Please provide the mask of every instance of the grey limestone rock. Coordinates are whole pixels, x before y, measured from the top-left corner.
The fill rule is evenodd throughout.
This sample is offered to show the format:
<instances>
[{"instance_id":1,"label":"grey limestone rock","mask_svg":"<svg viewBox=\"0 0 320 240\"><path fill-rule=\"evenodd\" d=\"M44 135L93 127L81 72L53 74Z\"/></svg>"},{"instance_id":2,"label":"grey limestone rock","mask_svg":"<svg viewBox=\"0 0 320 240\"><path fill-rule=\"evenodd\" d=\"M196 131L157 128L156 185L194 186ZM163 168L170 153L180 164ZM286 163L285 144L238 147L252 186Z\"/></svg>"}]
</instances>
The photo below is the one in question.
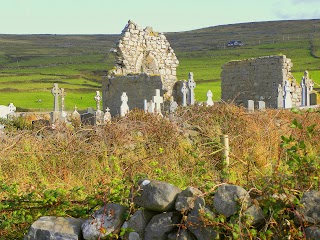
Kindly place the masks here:
<instances>
[{"instance_id":1,"label":"grey limestone rock","mask_svg":"<svg viewBox=\"0 0 320 240\"><path fill-rule=\"evenodd\" d=\"M110 203L101 208L93 214L93 219L88 220L83 223L81 227L82 228L83 238L87 240L94 240L99 238L99 235L103 239L111 233L118 233L124 221L123 216L127 210L124 206L117 204Z\"/></svg>"},{"instance_id":2,"label":"grey limestone rock","mask_svg":"<svg viewBox=\"0 0 320 240\"><path fill-rule=\"evenodd\" d=\"M314 224L319 224L320 222L320 192L318 191L310 191L304 193L300 201L300 203L303 205L297 209L296 222L300 223L304 221Z\"/></svg>"},{"instance_id":3,"label":"grey limestone rock","mask_svg":"<svg viewBox=\"0 0 320 240\"><path fill-rule=\"evenodd\" d=\"M168 236L168 240L196 240L195 236L189 231L186 229L180 229L179 231L172 233L171 232Z\"/></svg>"},{"instance_id":4,"label":"grey limestone rock","mask_svg":"<svg viewBox=\"0 0 320 240\"><path fill-rule=\"evenodd\" d=\"M180 214L172 212L167 212L169 213L164 213L156 215L153 217L147 226L145 230L145 240L166 240L169 233L175 230L176 229L176 225L180 222L181 218Z\"/></svg>"},{"instance_id":5,"label":"grey limestone rock","mask_svg":"<svg viewBox=\"0 0 320 240\"><path fill-rule=\"evenodd\" d=\"M139 183L139 192L134 198L134 203L149 210L153 211L162 212L173 211L175 207L175 202L177 195L182 191L177 187L168 183L156 180L141 180Z\"/></svg>"},{"instance_id":6,"label":"grey limestone rock","mask_svg":"<svg viewBox=\"0 0 320 240\"><path fill-rule=\"evenodd\" d=\"M249 221L251 225L256 225L261 223L264 222L265 218L263 214L263 213L262 209L258 206L254 204L248 208L248 209L244 211L244 214L249 216L251 218L250 221Z\"/></svg>"},{"instance_id":7,"label":"grey limestone rock","mask_svg":"<svg viewBox=\"0 0 320 240\"><path fill-rule=\"evenodd\" d=\"M305 229L306 237L307 240L319 240L320 238L320 227L309 227Z\"/></svg>"},{"instance_id":8,"label":"grey limestone rock","mask_svg":"<svg viewBox=\"0 0 320 240\"><path fill-rule=\"evenodd\" d=\"M219 187L214 197L214 206L216 210L219 214L223 214L224 216L229 217L235 214L238 210L238 209L242 208L242 210L246 210L248 207L252 205L252 202L248 193L246 190L239 186L226 184Z\"/></svg>"},{"instance_id":9,"label":"grey limestone rock","mask_svg":"<svg viewBox=\"0 0 320 240\"><path fill-rule=\"evenodd\" d=\"M28 234L24 238L24 240L39 240L37 239L46 240L56 239L63 240L82 240L81 224L86 220L82 219L68 218L49 216L43 216L33 223L30 228Z\"/></svg>"},{"instance_id":10,"label":"grey limestone rock","mask_svg":"<svg viewBox=\"0 0 320 240\"><path fill-rule=\"evenodd\" d=\"M194 208L194 203L197 198L204 193L201 192L201 191L193 187L188 187L188 188L184 190L180 193L178 195L175 204L175 209L178 211L183 211L181 210L188 211Z\"/></svg>"},{"instance_id":11,"label":"grey limestone rock","mask_svg":"<svg viewBox=\"0 0 320 240\"><path fill-rule=\"evenodd\" d=\"M187 219L187 227L194 236L199 240L206 239L216 239L218 235L217 233L211 225L207 225L205 220L203 220L207 217L204 215L210 215L208 216L214 217L214 213L204 206L204 200L200 198L199 198L195 201L193 210L188 214Z\"/></svg>"},{"instance_id":12,"label":"grey limestone rock","mask_svg":"<svg viewBox=\"0 0 320 240\"><path fill-rule=\"evenodd\" d=\"M138 210L132 215L130 219L123 224L122 228L127 228L132 230L136 233L134 234L128 233L129 239L131 234L132 236L138 234L138 236L142 239L144 239L144 231L148 223L149 223L153 216L154 216L159 213L146 210Z\"/></svg>"}]
</instances>

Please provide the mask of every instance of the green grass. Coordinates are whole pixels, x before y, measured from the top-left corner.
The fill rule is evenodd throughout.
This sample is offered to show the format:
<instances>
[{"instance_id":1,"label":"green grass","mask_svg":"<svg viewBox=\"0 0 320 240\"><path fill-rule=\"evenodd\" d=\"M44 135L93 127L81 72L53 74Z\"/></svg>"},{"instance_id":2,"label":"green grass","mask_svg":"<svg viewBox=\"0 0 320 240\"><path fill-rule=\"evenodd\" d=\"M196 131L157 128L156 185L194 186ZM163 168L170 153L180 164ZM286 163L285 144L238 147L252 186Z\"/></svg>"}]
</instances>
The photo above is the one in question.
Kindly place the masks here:
<instances>
[{"instance_id":1,"label":"green grass","mask_svg":"<svg viewBox=\"0 0 320 240\"><path fill-rule=\"evenodd\" d=\"M66 106L78 105L77 99L81 96L86 96L91 90L93 95L97 89L101 88L102 76L114 66L114 57L109 51L117 41L118 35L0 35L0 80L1 104L7 102L9 98L18 107L31 109L38 108L39 103L27 105L25 99L32 99L33 102L40 98L46 99L46 97L38 97L42 91L50 91L54 82L58 82L60 87L66 89L66 93L75 97L66 99ZM318 30L320 26L320 20L305 20L301 21L287 21L238 24L213 27L186 32L176 33L167 33L166 35L180 62L177 72L177 80L188 79L188 72L193 72L195 80L199 82L195 90L197 101L206 101L206 92L210 89L213 93L214 100L219 100L221 92L220 86L222 66L230 61L266 56L283 54L292 59L293 65L292 72L295 78L300 81L304 71L308 70L312 79L320 85L320 60L313 55L320 55L320 34ZM236 48L226 46L227 41L235 39L243 40L245 46ZM53 107L50 99L48 104L42 103L41 108L49 110ZM314 54L312 54L310 36L313 36ZM87 108L85 103L78 106L80 108ZM92 104L89 99L87 105ZM83 97L84 102L87 97Z\"/></svg>"}]
</instances>

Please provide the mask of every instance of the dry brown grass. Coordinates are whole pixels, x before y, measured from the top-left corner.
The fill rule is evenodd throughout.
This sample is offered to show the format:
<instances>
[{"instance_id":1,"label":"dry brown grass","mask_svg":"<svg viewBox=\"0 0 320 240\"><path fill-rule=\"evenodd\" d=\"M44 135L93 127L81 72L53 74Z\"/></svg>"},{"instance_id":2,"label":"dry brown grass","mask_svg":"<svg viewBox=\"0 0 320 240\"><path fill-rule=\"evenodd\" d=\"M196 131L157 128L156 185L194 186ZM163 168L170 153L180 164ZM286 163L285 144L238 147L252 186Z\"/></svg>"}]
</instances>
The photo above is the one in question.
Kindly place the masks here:
<instances>
[{"instance_id":1,"label":"dry brown grass","mask_svg":"<svg viewBox=\"0 0 320 240\"><path fill-rule=\"evenodd\" d=\"M0 173L4 181L8 183L19 183L21 192L42 186L70 189L76 186L84 186L88 194L95 193L98 183L115 184L118 180L130 184L142 177L165 180L181 187L190 185L204 188L207 184L219 182L221 166L219 138L221 134L228 134L230 138L231 156L230 168L231 176L229 181L241 184L249 184L255 177L272 173L275 169L279 160L285 156L279 146L282 135L288 136L292 134L307 141L309 150L315 154L319 155L319 134L308 141L307 135L289 127L294 117L303 123L304 128L312 124L317 124L316 132L319 133L319 113L315 112L311 113L295 114L289 111L271 110L249 114L243 108L230 105L221 104L210 107L200 107L180 108L174 121L137 111L133 111L125 118L114 119L112 124L101 127L86 126L76 129L64 126L54 131L46 128L30 130L10 130L1 136Z\"/></svg>"}]
</instances>

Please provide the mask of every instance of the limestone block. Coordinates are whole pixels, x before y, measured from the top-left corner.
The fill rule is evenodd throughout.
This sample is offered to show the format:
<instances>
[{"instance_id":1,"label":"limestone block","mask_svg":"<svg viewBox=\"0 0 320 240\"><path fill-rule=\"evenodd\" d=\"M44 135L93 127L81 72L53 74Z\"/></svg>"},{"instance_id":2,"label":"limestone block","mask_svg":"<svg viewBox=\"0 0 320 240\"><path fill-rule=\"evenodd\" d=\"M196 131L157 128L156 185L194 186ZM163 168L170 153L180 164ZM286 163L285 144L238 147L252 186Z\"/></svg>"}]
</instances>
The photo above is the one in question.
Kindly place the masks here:
<instances>
[{"instance_id":1,"label":"limestone block","mask_svg":"<svg viewBox=\"0 0 320 240\"><path fill-rule=\"evenodd\" d=\"M45 217L40 217L37 221L32 224L27 235L24 238L24 240L50 239L63 239L78 240L82 239L81 224L86 220L82 219L68 218L48 216L43 216Z\"/></svg>"}]
</instances>

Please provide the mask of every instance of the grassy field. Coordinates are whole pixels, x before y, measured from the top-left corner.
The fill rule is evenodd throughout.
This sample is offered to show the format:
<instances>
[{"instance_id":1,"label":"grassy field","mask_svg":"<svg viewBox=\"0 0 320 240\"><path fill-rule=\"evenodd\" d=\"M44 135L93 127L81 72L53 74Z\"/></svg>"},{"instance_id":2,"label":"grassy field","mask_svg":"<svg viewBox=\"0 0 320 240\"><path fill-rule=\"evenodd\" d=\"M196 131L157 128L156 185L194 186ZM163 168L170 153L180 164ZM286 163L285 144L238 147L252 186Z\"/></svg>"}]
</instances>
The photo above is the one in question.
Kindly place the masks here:
<instances>
[{"instance_id":1,"label":"grassy field","mask_svg":"<svg viewBox=\"0 0 320 240\"><path fill-rule=\"evenodd\" d=\"M40 110L51 110L53 98L50 92L54 82L59 83L60 88L65 88L67 94L66 101L66 109L71 110L76 104L81 110L94 105L93 98L97 90L101 89L102 76L113 67L114 57L109 51L117 41L118 35L0 35L0 104L5 105L12 101L19 109ZM166 35L180 62L177 72L178 80L187 79L189 72L193 72L197 82L196 97L198 101L205 101L206 93L210 88L213 93L215 101L220 99L220 84L221 66L230 61L263 56L284 54L292 59L294 66L292 70L295 78L299 81L303 75L304 70L308 70L316 85L320 83L320 20L304 20L302 21L290 21L247 23L212 27L185 32L175 33L167 33ZM241 40L245 45L237 48L225 46L229 40Z\"/></svg>"}]
</instances>

